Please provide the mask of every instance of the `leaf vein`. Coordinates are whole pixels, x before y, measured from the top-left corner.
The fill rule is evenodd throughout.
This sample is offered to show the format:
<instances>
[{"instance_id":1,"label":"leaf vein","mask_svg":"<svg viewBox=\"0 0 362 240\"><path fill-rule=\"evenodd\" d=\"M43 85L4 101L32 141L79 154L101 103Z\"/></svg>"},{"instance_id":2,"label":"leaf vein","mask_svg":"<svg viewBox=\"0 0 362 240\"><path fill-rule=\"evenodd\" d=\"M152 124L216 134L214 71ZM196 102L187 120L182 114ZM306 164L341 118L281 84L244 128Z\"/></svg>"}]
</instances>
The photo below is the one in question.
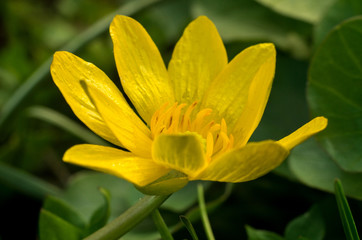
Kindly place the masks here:
<instances>
[{"instance_id":1,"label":"leaf vein","mask_svg":"<svg viewBox=\"0 0 362 240\"><path fill-rule=\"evenodd\" d=\"M347 42L345 38L341 32L342 31L338 31L338 35L340 38L341 42L342 42L346 49L346 53L348 53L348 54L352 60L358 68L360 71L361 73L362 71L362 65L358 58L356 56L351 48Z\"/></svg>"},{"instance_id":2,"label":"leaf vein","mask_svg":"<svg viewBox=\"0 0 362 240\"><path fill-rule=\"evenodd\" d=\"M348 104L349 105L354 107L362 111L362 106L359 105L359 103L357 103L338 92L334 89L325 85L322 84L315 81L312 81L311 84L312 84L316 87L321 88L319 89L324 90L337 97L341 100Z\"/></svg>"}]
</instances>

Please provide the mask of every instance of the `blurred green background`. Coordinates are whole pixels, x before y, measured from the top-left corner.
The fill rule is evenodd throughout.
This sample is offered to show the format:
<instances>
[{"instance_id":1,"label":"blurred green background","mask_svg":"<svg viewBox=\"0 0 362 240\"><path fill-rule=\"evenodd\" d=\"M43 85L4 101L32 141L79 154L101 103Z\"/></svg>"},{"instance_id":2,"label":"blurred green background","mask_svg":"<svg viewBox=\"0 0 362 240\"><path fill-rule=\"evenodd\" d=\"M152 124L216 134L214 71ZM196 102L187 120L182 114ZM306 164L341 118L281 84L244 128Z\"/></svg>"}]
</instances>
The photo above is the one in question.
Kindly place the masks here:
<instances>
[{"instance_id":1,"label":"blurred green background","mask_svg":"<svg viewBox=\"0 0 362 240\"><path fill-rule=\"evenodd\" d=\"M147 30L159 48L166 64L169 60L174 46L187 24L199 15L206 15L215 23L224 41L230 60L243 49L255 43L272 42L277 46L277 68L271 95L263 118L251 140L279 139L295 130L314 116L323 115L329 119L328 129L295 149L285 163L273 172L255 181L235 184L231 192L223 183L206 183L206 202L217 201L210 210L209 215L216 239L296 239L300 235L307 239L343 239L344 235L333 193L334 178L340 178L350 202L357 226L362 222L362 86L362 2L358 0L224 0L50 0L1 0L0 5L0 183L0 239L72 239L99 228L133 204L141 195L130 184L111 176L86 170L61 162L62 155L70 146L86 142L103 144L102 140L87 130L74 115L49 76L49 65L54 52L61 49L69 50L100 68L119 86L119 78L115 67L111 40L108 33L108 25L115 14L127 14L139 21ZM201 222L192 210L197 204L195 183L190 185L170 198L161 209L168 225L174 230L176 239L190 238L186 230L180 228L178 215L189 215L201 239L205 239ZM147 219L123 239L159 239L151 220ZM98 186L106 189L110 196L99 191ZM50 238L49 231L57 233L58 238Z\"/></svg>"}]
</instances>

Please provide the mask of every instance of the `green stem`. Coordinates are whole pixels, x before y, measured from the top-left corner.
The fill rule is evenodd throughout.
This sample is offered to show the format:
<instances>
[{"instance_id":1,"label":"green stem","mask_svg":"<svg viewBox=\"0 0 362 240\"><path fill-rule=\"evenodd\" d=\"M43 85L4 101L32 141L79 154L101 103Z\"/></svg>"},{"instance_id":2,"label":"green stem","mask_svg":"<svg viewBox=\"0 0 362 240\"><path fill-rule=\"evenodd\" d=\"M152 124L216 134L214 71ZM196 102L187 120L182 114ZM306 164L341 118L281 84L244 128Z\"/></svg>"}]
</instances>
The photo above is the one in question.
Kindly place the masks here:
<instances>
[{"instance_id":1,"label":"green stem","mask_svg":"<svg viewBox=\"0 0 362 240\"><path fill-rule=\"evenodd\" d=\"M118 239L129 231L139 223L152 212L160 206L170 195L166 195L164 196L146 196L141 199L134 205L121 215L105 226L89 236L83 240L114 240Z\"/></svg>"},{"instance_id":2,"label":"green stem","mask_svg":"<svg viewBox=\"0 0 362 240\"><path fill-rule=\"evenodd\" d=\"M132 15L155 3L159 2L161 0L140 0L136 1L130 1L115 11L101 19L81 34L77 36L61 49L67 51L74 52L107 30L114 16L118 14L128 15ZM3 106L0 116L0 128L2 128L6 122L12 115L29 94L44 80L49 73L49 71L53 56L51 56L37 69L35 71L15 92L7 101Z\"/></svg>"},{"instance_id":3,"label":"green stem","mask_svg":"<svg viewBox=\"0 0 362 240\"><path fill-rule=\"evenodd\" d=\"M169 230L160 213L158 209L155 209L152 213L152 218L160 234L162 239L165 240L174 240Z\"/></svg>"},{"instance_id":4,"label":"green stem","mask_svg":"<svg viewBox=\"0 0 362 240\"><path fill-rule=\"evenodd\" d=\"M208 217L205 203L204 196L204 192L202 184L198 184L198 195L199 205L202 221L205 231L206 235L208 240L215 240L210 223Z\"/></svg>"}]
</instances>

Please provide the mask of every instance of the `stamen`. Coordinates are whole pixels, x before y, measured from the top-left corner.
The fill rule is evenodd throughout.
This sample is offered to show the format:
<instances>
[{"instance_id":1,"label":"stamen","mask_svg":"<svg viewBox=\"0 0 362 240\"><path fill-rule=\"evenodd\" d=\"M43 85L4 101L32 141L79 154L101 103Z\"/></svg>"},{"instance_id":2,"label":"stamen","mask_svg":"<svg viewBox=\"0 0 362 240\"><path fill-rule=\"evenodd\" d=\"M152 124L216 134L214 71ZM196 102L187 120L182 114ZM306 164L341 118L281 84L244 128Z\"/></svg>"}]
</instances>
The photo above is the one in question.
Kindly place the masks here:
<instances>
[{"instance_id":1,"label":"stamen","mask_svg":"<svg viewBox=\"0 0 362 240\"><path fill-rule=\"evenodd\" d=\"M200 132L201 136L205 137L203 138L207 137L208 133L209 133L211 128L215 123L216 122L212 121L210 122L203 127Z\"/></svg>"},{"instance_id":2,"label":"stamen","mask_svg":"<svg viewBox=\"0 0 362 240\"><path fill-rule=\"evenodd\" d=\"M203 122L206 117L211 114L212 110L210 109L205 109L201 110L196 116L196 119L194 120L192 125L191 130L196 131L196 130L201 128Z\"/></svg>"},{"instance_id":3,"label":"stamen","mask_svg":"<svg viewBox=\"0 0 362 240\"><path fill-rule=\"evenodd\" d=\"M206 156L208 161L212 160L211 159L211 155L212 157L214 144L212 133L209 132L206 139Z\"/></svg>"},{"instance_id":4,"label":"stamen","mask_svg":"<svg viewBox=\"0 0 362 240\"><path fill-rule=\"evenodd\" d=\"M178 132L178 128L180 121L179 121L181 113L181 110L187 105L185 104L180 104L174 111L173 116L174 120L171 124L169 128L169 131L172 132ZM172 120L172 115L171 118Z\"/></svg>"},{"instance_id":5,"label":"stamen","mask_svg":"<svg viewBox=\"0 0 362 240\"><path fill-rule=\"evenodd\" d=\"M186 111L184 115L184 118L182 128L181 127L182 132L183 132L187 131L190 127L191 123L190 117L193 110L196 107L197 103L198 102L193 102Z\"/></svg>"},{"instance_id":6,"label":"stamen","mask_svg":"<svg viewBox=\"0 0 362 240\"><path fill-rule=\"evenodd\" d=\"M151 119L151 123L150 126L153 139L162 133L169 134L187 132L195 132L205 139L205 154L208 161L211 161L212 158L229 150L233 147L234 139L232 135L227 136L227 127L226 122L223 118L220 123L215 123L215 120L206 121L213 111L210 109L202 109L196 115L192 113L198 102L193 102L184 112L183 110L186 106L186 104L182 104L174 103L171 107L167 108L168 104L162 105L160 109L155 112Z\"/></svg>"}]
</instances>

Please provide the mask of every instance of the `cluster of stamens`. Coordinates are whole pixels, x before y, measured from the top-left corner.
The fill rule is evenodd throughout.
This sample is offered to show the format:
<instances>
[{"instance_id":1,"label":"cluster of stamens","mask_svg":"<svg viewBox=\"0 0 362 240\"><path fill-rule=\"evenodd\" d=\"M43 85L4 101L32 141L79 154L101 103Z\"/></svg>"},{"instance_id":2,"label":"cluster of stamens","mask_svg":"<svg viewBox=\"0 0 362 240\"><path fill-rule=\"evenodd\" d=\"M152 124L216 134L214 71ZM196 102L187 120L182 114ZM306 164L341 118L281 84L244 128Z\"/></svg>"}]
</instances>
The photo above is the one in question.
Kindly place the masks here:
<instances>
[{"instance_id":1,"label":"cluster of stamens","mask_svg":"<svg viewBox=\"0 0 362 240\"><path fill-rule=\"evenodd\" d=\"M168 103L164 104L158 111L156 111L152 117L150 127L153 139L162 134L171 134L189 132L197 133L199 135L205 140L206 144L205 153L209 162L213 156L214 157L229 150L233 147L234 139L232 135L227 135L227 125L223 118L219 124L214 121L206 118L212 113L212 110L207 108L201 110L196 114L193 112L198 102L194 102L185 110L186 104L180 104L176 103L167 109Z\"/></svg>"}]
</instances>

